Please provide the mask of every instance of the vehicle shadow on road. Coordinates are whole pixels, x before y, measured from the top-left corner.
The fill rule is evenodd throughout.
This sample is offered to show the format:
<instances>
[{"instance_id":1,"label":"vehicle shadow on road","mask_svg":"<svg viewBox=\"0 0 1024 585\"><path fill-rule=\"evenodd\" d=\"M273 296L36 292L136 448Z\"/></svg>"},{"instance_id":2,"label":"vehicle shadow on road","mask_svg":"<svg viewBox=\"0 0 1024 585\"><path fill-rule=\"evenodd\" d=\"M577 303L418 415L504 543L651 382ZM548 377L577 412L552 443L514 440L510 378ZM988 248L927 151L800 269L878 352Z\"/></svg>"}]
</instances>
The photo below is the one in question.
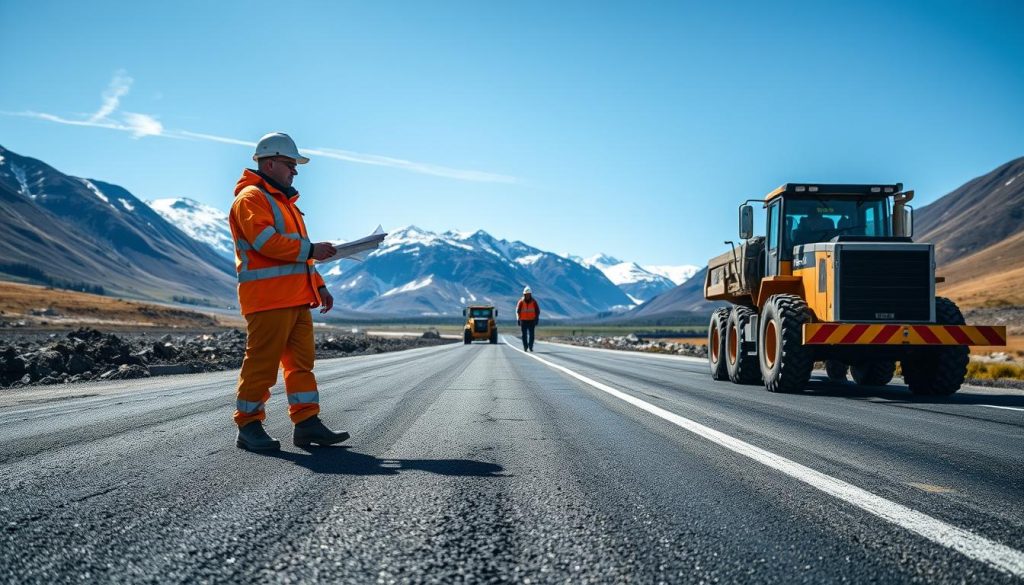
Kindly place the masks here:
<instances>
[{"instance_id":1,"label":"vehicle shadow on road","mask_svg":"<svg viewBox=\"0 0 1024 585\"><path fill-rule=\"evenodd\" d=\"M396 475L404 471L424 471L440 475L455 476L490 477L507 477L502 466L496 464L466 459L409 459L379 458L368 454L357 452L346 446L316 447L297 452L283 451L265 453L269 456L289 461L317 473L339 475Z\"/></svg>"},{"instance_id":2,"label":"vehicle shadow on road","mask_svg":"<svg viewBox=\"0 0 1024 585\"><path fill-rule=\"evenodd\" d=\"M879 398L894 402L921 404L939 404L986 405L1024 408L1024 395L1011 393L1012 389L1005 394L975 394L962 390L948 397L936 396L920 396L912 394L905 385L894 383L886 386L874 387L863 387L850 382L833 382L820 378L812 380L806 388L806 394L816 396L858 399Z\"/></svg>"}]
</instances>

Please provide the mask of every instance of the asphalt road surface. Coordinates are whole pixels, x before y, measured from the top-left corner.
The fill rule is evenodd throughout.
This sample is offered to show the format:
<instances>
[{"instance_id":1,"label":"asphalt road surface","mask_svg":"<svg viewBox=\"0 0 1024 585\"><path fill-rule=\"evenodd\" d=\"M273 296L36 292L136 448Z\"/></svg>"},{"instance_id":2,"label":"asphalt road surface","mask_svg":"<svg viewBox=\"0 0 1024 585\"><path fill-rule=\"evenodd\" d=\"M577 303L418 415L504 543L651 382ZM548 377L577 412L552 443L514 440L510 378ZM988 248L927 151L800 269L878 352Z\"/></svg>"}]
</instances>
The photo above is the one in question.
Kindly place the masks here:
<instances>
[{"instance_id":1,"label":"asphalt road surface","mask_svg":"<svg viewBox=\"0 0 1024 585\"><path fill-rule=\"evenodd\" d=\"M324 421L353 433L345 447L295 449L280 387L267 406L269 432L283 441L283 451L272 455L243 452L233 445L234 372L8 391L0 394L0 582L469 582L578 583L1023 582L1024 570L1024 392L966 389L948 401L913 399L902 385L871 391L814 380L804 395L772 395L762 388L711 381L703 361L539 344L535 354L524 354L513 337L508 344L460 344L317 363Z\"/></svg>"}]
</instances>

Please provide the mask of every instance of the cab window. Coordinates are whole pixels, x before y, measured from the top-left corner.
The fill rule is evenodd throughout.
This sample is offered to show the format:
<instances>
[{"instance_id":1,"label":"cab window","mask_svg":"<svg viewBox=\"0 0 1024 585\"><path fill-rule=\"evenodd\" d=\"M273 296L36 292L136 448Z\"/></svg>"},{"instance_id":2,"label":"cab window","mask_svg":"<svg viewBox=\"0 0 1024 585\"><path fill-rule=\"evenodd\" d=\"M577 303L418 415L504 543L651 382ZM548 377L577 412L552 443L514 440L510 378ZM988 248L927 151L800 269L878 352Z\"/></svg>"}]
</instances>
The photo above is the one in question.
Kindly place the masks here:
<instances>
[{"instance_id":1,"label":"cab window","mask_svg":"<svg viewBox=\"0 0 1024 585\"><path fill-rule=\"evenodd\" d=\"M787 198L785 204L784 251L791 256L793 246L812 243L826 242L837 236L888 237L892 235L889 214L888 199L882 198L872 200L852 198Z\"/></svg>"}]
</instances>

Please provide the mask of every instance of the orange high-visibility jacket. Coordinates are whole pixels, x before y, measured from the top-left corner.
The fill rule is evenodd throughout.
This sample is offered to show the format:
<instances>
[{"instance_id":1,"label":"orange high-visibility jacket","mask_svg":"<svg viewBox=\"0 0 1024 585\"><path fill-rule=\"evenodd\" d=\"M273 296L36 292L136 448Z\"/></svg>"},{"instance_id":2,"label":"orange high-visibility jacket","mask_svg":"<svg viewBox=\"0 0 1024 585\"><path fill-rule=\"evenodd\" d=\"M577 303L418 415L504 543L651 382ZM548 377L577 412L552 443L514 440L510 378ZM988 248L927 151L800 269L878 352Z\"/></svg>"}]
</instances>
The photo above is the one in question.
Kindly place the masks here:
<instances>
[{"instance_id":1,"label":"orange high-visibility jacket","mask_svg":"<svg viewBox=\"0 0 1024 585\"><path fill-rule=\"evenodd\" d=\"M321 300L318 289L324 285L324 281L314 268L311 256L312 244L308 237L301 213L295 205L298 195L288 196L273 186L257 173L246 169L237 183L229 220L235 247L240 307L243 315L272 309L300 306L320 306Z\"/></svg>"},{"instance_id":2,"label":"orange high-visibility jacket","mask_svg":"<svg viewBox=\"0 0 1024 585\"><path fill-rule=\"evenodd\" d=\"M524 298L519 300L516 311L519 320L526 321L530 321L538 319L540 311L536 300L531 298L528 302Z\"/></svg>"}]
</instances>

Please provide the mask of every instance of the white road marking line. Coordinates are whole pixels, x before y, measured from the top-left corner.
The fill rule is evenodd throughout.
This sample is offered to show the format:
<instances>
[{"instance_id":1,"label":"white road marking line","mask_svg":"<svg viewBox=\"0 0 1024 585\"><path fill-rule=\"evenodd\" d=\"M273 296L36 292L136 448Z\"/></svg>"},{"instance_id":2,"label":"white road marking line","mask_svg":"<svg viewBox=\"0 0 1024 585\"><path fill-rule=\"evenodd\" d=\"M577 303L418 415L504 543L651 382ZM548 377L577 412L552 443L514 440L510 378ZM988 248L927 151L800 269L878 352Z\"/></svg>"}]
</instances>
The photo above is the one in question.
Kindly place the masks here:
<instances>
[{"instance_id":1,"label":"white road marking line","mask_svg":"<svg viewBox=\"0 0 1024 585\"><path fill-rule=\"evenodd\" d=\"M674 361L678 361L703 364L707 364L707 358L698 358L690 356L685 356L661 354L650 352L641 352L625 350L618 350L580 346L565 343L553 342L543 342L539 341L536 343L541 343L581 350L606 353L629 357L634 356ZM975 404L975 406L1018 411L1024 412L1024 408L981 404ZM825 377L826 373L825 370L813 370L820 377ZM697 373L685 371L680 373L690 375L694 375ZM965 387L972 388L978 388L977 386L965 385Z\"/></svg>"},{"instance_id":2,"label":"white road marking line","mask_svg":"<svg viewBox=\"0 0 1024 585\"><path fill-rule=\"evenodd\" d=\"M975 406L980 406L989 408L1002 409L1009 410L1020 411L1024 412L1024 408L1016 407L1000 406L994 405L979 404Z\"/></svg>"},{"instance_id":3,"label":"white road marking line","mask_svg":"<svg viewBox=\"0 0 1024 585\"><path fill-rule=\"evenodd\" d=\"M904 528L938 544L957 551L968 557L988 564L1000 570L1024 578L1024 552L1020 551L932 517L800 464L781 456L656 406L530 353L523 352L505 341L510 348L591 386L728 449L779 471L827 494L842 500L882 519Z\"/></svg>"}]
</instances>

